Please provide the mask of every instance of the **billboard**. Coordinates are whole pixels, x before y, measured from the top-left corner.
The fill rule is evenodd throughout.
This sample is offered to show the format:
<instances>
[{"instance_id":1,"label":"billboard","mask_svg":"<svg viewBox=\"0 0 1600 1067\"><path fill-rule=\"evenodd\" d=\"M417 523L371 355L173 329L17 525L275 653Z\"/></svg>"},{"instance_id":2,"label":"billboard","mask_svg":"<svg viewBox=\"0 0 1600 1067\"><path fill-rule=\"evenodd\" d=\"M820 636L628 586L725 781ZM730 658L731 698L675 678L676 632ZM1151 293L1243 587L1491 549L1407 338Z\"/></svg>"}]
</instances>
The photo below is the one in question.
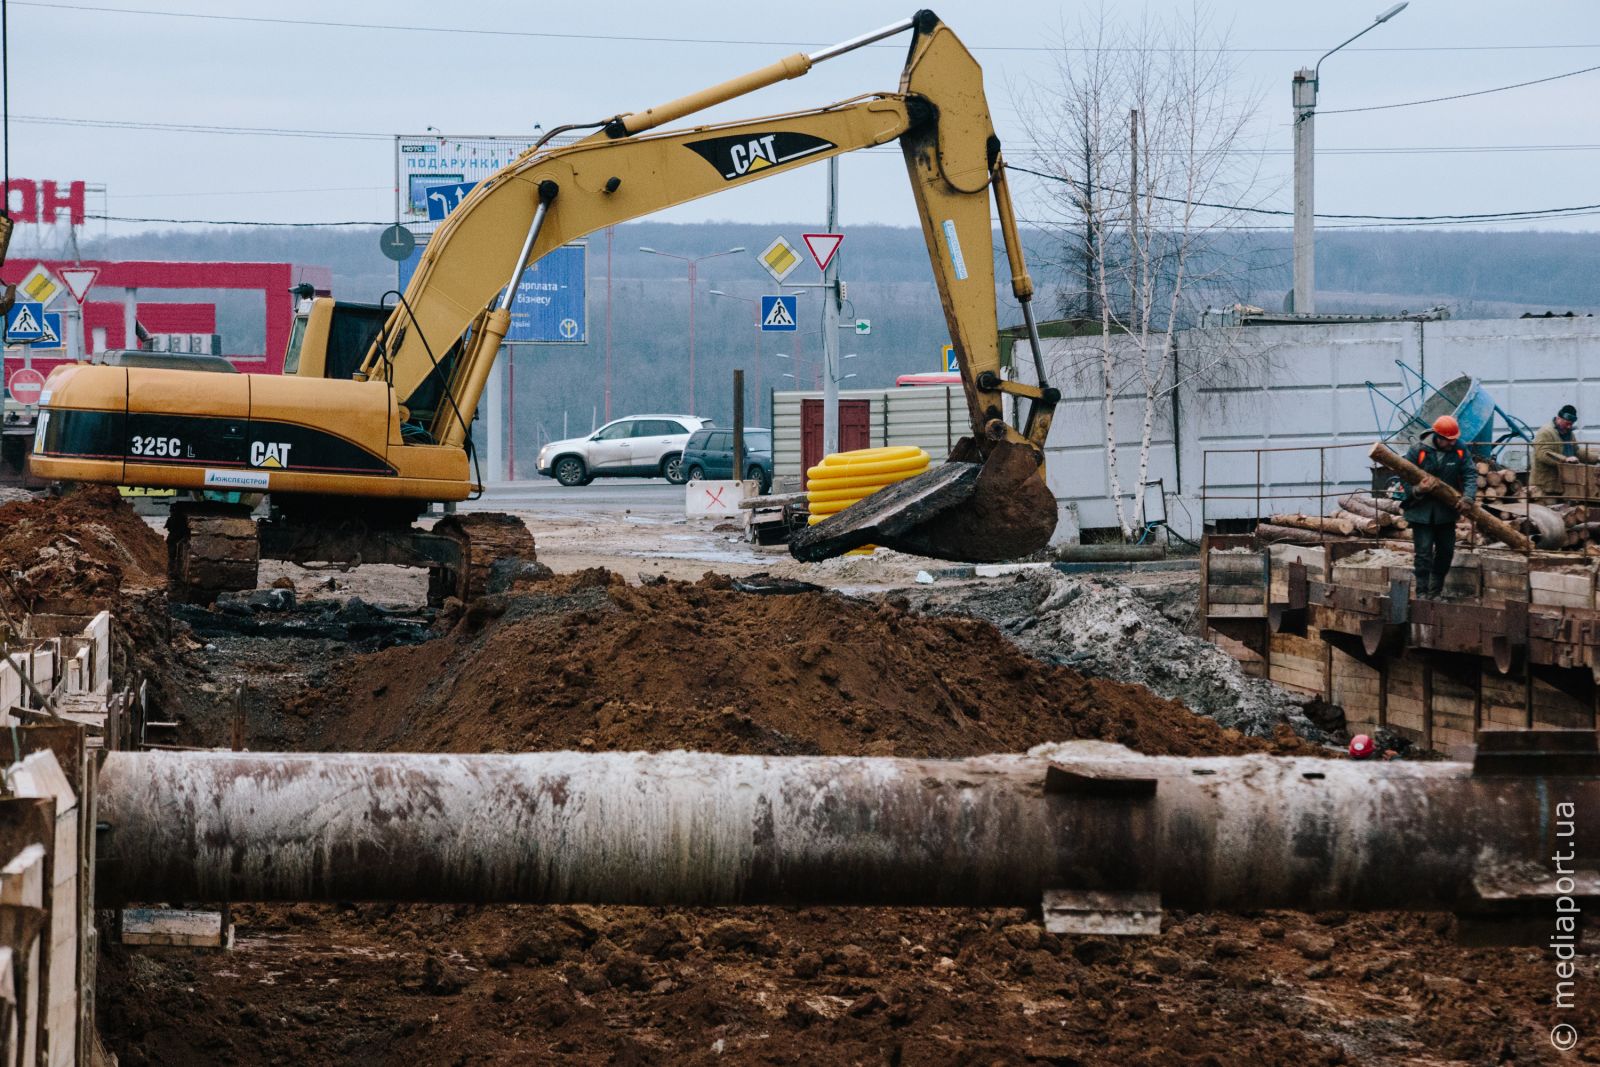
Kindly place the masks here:
<instances>
[{"instance_id":1,"label":"billboard","mask_svg":"<svg viewBox=\"0 0 1600 1067\"><path fill-rule=\"evenodd\" d=\"M396 137L396 221L405 224L419 235L432 232L441 218L436 214L430 218L429 192L446 186L473 185L492 175L536 143L538 137L456 136L429 135L402 135Z\"/></svg>"},{"instance_id":2,"label":"billboard","mask_svg":"<svg viewBox=\"0 0 1600 1067\"><path fill-rule=\"evenodd\" d=\"M586 242L576 242L555 249L526 269L511 305L511 324L505 343L587 344ZM408 258L399 263L399 290L406 290L420 260L425 245L420 243Z\"/></svg>"}]
</instances>

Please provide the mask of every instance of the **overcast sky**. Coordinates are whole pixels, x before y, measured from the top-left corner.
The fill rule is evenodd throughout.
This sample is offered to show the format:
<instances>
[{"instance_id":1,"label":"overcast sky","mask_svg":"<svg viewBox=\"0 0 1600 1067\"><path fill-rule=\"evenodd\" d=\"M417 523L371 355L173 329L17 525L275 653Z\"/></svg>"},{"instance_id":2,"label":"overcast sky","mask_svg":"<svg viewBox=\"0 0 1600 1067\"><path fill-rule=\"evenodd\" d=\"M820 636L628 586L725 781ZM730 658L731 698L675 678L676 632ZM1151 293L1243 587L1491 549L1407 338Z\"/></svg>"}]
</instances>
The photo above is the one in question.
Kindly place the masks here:
<instances>
[{"instance_id":1,"label":"overcast sky","mask_svg":"<svg viewBox=\"0 0 1600 1067\"><path fill-rule=\"evenodd\" d=\"M874 0L810 0L802 4L534 3L385 0L244 2L240 0L10 0L11 175L103 184L108 198L89 207L116 216L293 222L392 219L395 133L517 133L646 107L802 50L851 37L911 14L907 7ZM1344 115L1328 111L1477 91L1600 65L1600 4L1593 0L1413 0L1406 11L1325 62L1317 134L1319 212L1421 215L1547 208L1600 202L1599 72L1452 102ZM1271 0L1221 0L1210 11L1238 51L1237 93L1261 97L1262 202L1289 208L1289 83L1292 72L1369 23L1388 0L1300 4ZM1031 83L1050 79L1085 5L958 0L935 8L983 62L996 125L1014 163L1026 161L1028 140L1016 108ZM904 38L819 66L813 73L711 113L724 119L816 106L863 92L896 88ZM696 202L660 216L672 220L807 221L822 217L825 168L814 167ZM843 223L915 224L898 153L846 156L841 166ZM332 138L67 125L37 119L100 123L171 124L327 131L381 136ZM1108 4L1111 15L1185 12L1190 5L1154 0L1148 5ZM341 27L188 17L183 14L386 25ZM1545 228L1596 229L1596 216L1540 223ZM112 223L111 234L166 227ZM1030 189L1018 178L1025 214Z\"/></svg>"}]
</instances>

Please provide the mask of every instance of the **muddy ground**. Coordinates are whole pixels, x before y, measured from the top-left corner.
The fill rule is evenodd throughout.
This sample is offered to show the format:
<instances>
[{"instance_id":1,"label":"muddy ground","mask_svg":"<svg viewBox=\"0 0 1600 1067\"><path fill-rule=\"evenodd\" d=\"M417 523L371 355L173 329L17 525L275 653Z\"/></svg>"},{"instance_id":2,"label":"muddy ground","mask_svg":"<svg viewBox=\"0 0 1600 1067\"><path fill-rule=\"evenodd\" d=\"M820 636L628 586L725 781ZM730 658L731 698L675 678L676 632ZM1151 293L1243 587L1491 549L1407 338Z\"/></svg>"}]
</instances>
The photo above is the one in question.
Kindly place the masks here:
<instances>
[{"instance_id":1,"label":"muddy ground","mask_svg":"<svg viewBox=\"0 0 1600 1067\"><path fill-rule=\"evenodd\" d=\"M102 1034L125 1064L773 1063L778 1064L1471 1064L1600 1061L1594 1038L1564 1058L1551 1051L1553 965L1540 948L1458 948L1449 915L1268 913L1242 916L1166 914L1160 937L1130 941L1048 935L1026 911L801 908L725 910L352 904L236 907L238 946L229 953L103 948L97 997ZM292 610L219 610L216 620L175 621L142 566L120 561L129 573L115 597L139 639L135 668L148 674L187 743L224 743L236 687L244 681L251 748L481 751L531 748L656 749L690 745L714 751L959 756L1081 736L1118 740L1149 752L1307 751L1308 743L1281 729L1267 739L1238 734L1146 690L1036 659L987 622L913 612L904 596L753 596L721 578L639 585L593 569L531 585L442 624L440 637L414 644L429 620L408 604L391 613L358 573L283 573L299 596ZM1580 1010L1565 1016L1583 1034L1600 1034L1593 963L1585 964ZM154 561L145 540L127 555Z\"/></svg>"}]
</instances>

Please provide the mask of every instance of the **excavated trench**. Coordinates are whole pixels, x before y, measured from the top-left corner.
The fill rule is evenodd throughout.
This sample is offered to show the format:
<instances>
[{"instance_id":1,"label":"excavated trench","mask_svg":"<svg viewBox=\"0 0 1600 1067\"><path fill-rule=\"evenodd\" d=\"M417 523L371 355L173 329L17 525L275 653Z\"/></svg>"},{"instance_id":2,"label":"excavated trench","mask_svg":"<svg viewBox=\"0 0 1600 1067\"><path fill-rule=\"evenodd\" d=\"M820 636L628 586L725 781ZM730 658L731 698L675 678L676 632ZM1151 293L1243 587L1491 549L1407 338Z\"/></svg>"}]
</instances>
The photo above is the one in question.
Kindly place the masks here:
<instances>
[{"instance_id":1,"label":"excavated trench","mask_svg":"<svg viewBox=\"0 0 1600 1067\"><path fill-rule=\"evenodd\" d=\"M804 908L698 909L350 904L234 907L240 941L230 954L135 950L104 943L97 996L103 1036L125 1064L712 1063L1453 1063L1544 1062L1549 1045L1551 968L1539 949L1457 948L1448 915L1270 913L1245 916L1167 914L1160 937L1132 941L1047 934L1026 911ZM186 744L226 745L238 686L244 684L249 748L317 751L705 750L714 752L959 757L1078 737L1117 741L1148 753L1318 752L1284 726L1265 740L1229 730L1147 690L1035 659L985 621L915 612L897 595L862 601L820 591L768 597L740 591L722 577L634 586L600 569L530 582L447 623L358 604L268 604L173 620L158 587L159 535L102 499L96 521L121 533L121 553L82 535L81 515L29 516L40 536L15 540L14 504L0 509L0 563L14 570L43 550L76 551L83 574L116 566L115 585L95 577L92 595L112 600L127 623L129 669L145 674ZM1566 1020L1583 1033L1600 1032L1594 997ZM68 497L43 512L87 506Z\"/></svg>"}]
</instances>

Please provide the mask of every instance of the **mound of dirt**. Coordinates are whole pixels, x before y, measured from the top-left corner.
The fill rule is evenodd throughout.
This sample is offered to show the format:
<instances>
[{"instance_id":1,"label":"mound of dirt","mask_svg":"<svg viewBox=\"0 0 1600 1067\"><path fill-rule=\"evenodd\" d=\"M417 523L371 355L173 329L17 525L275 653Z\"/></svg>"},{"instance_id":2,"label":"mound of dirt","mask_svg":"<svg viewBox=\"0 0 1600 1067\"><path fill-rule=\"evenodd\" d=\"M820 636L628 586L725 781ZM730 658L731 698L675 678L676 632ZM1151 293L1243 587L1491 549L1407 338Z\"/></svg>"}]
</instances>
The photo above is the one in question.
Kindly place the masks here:
<instances>
[{"instance_id":1,"label":"mound of dirt","mask_svg":"<svg viewBox=\"0 0 1600 1067\"><path fill-rule=\"evenodd\" d=\"M890 755L944 757L1022 750L1041 742L1086 738L1120 742L1143 752L1178 755L1315 750L1291 735L1268 742L1228 730L1140 687L1091 677L1026 657L989 624L971 619L923 617L892 603L875 605L825 592L764 596L734 591L726 577L631 587L615 574L595 569L544 581L523 595L484 601L439 640L359 658L334 693L314 692L323 747L358 750L478 751L694 749L726 753Z\"/></svg>"},{"instance_id":2,"label":"mound of dirt","mask_svg":"<svg viewBox=\"0 0 1600 1067\"><path fill-rule=\"evenodd\" d=\"M1164 915L1162 934L1146 939L1050 935L1024 910L787 908L695 909L360 904L236 906L241 936L234 953L148 952L108 943L100 962L97 1005L102 1031L124 1064L706 1064L1167 1065L1545 1062L1549 1028L1549 962L1542 949L1460 949L1449 942L1453 919L1440 915ZM988 624L815 593L765 597L733 591L723 579L629 587L602 570L537 582L520 595L482 603L432 643L338 660L297 700L312 733L304 747L371 749L694 748L734 752L959 756L1078 737L1117 739L1148 752L1235 753L1268 747L1140 689L1029 659ZM1600 1032L1600 1007L1584 1002L1570 1020L1583 1033ZM246 655L229 642L211 657Z\"/></svg>"},{"instance_id":3,"label":"mound of dirt","mask_svg":"<svg viewBox=\"0 0 1600 1067\"><path fill-rule=\"evenodd\" d=\"M1032 656L1097 676L1142 685L1222 724L1253 736L1272 737L1287 724L1300 736L1323 743L1333 739L1306 716L1306 698L1294 695L1267 681L1247 676L1239 662L1209 642L1182 632L1171 620L1129 586L1047 571L1018 574L1014 579L952 594L942 591L917 592L912 603L922 611L974 616L991 622Z\"/></svg>"},{"instance_id":4,"label":"mound of dirt","mask_svg":"<svg viewBox=\"0 0 1600 1067\"><path fill-rule=\"evenodd\" d=\"M106 606L124 590L153 588L164 583L166 570L166 541L126 504L113 486L84 486L75 487L60 497L41 497L0 505L0 567L9 575L16 594L34 610L80 612Z\"/></svg>"}]
</instances>

